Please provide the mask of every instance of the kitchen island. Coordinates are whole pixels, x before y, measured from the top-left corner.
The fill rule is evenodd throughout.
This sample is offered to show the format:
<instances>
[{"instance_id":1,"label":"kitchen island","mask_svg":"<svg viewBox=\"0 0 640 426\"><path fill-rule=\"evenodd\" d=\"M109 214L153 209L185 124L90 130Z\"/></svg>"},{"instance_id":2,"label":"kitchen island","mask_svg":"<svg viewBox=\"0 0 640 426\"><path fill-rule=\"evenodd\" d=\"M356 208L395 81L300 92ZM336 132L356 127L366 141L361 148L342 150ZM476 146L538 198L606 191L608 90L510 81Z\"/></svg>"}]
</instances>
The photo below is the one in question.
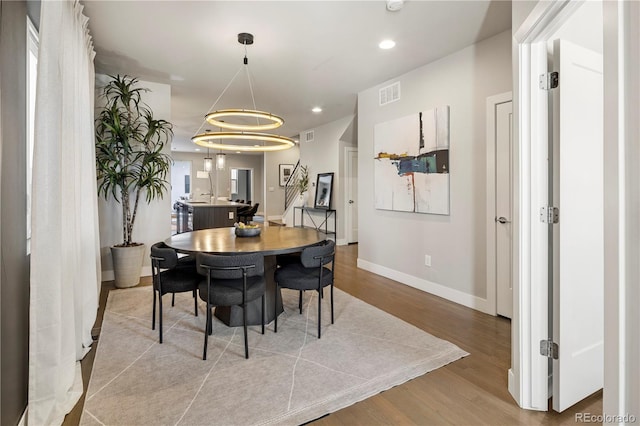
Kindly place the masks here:
<instances>
[{"instance_id":1,"label":"kitchen island","mask_svg":"<svg viewBox=\"0 0 640 426\"><path fill-rule=\"evenodd\" d=\"M237 214L239 208L246 207L246 204L228 201L217 200L213 202L201 201L179 201L176 203L177 211L177 233L213 228L229 227L238 221Z\"/></svg>"}]
</instances>

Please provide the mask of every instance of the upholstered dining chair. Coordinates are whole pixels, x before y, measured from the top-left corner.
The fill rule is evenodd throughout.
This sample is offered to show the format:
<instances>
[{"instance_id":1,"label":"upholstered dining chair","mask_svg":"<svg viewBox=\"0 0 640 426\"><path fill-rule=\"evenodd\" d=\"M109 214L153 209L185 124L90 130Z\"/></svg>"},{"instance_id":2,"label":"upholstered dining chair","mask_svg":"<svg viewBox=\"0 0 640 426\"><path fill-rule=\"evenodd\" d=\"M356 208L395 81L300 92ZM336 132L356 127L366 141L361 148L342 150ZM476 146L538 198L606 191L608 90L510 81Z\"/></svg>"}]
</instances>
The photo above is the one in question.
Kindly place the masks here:
<instances>
[{"instance_id":1,"label":"upholstered dining chair","mask_svg":"<svg viewBox=\"0 0 640 426\"><path fill-rule=\"evenodd\" d=\"M264 259L262 254L258 253L226 256L198 253L196 259L198 272L207 278L200 282L198 292L201 299L207 303L204 337L203 360L206 360L208 337L213 332L212 309L216 306L241 306L243 311L243 323L245 354L245 358L249 358L247 330L247 303L262 297L262 310L261 314L262 334L264 334L265 302L265 292L266 286L264 274Z\"/></svg>"},{"instance_id":2,"label":"upholstered dining chair","mask_svg":"<svg viewBox=\"0 0 640 426\"><path fill-rule=\"evenodd\" d=\"M287 288L299 291L299 309L301 315L302 313L302 292L306 290L314 290L318 292L318 338L321 338L321 300L323 297L323 291L325 287L330 286L331 320L332 325L334 321L333 290L334 274L335 242L331 240L325 240L319 244L305 248L301 253L299 262L290 261L295 258L287 259L275 272L275 280L277 285L275 301L276 307L278 302L279 288ZM274 322L274 331L277 332L277 315Z\"/></svg>"},{"instance_id":3,"label":"upholstered dining chair","mask_svg":"<svg viewBox=\"0 0 640 426\"><path fill-rule=\"evenodd\" d=\"M254 216L257 212L260 203L256 203L251 207L247 209L243 209L242 211L238 210L238 220L243 222L247 224L251 221L252 221Z\"/></svg>"},{"instance_id":4,"label":"upholstered dining chair","mask_svg":"<svg viewBox=\"0 0 640 426\"><path fill-rule=\"evenodd\" d=\"M173 249L167 246L162 241L152 245L150 254L152 267L153 295L153 307L152 330L155 330L156 314L156 304L158 307L159 313L158 317L159 329L159 343L163 342L162 326L163 322L163 313L162 296L168 293L172 293L172 306L174 306L175 300L175 293L191 291L194 297L195 312L195 316L198 316L197 305L196 291L201 278L195 267L195 259L192 257L184 257L179 259L177 252Z\"/></svg>"}]
</instances>

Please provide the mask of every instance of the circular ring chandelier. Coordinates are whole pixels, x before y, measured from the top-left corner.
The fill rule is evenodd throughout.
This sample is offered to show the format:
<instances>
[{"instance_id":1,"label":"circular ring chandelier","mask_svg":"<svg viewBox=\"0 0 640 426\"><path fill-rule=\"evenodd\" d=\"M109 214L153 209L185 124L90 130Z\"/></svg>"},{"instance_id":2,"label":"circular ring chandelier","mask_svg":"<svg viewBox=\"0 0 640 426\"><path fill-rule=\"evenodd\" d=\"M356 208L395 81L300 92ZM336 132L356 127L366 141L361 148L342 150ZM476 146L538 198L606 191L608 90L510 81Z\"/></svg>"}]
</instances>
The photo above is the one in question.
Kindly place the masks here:
<instances>
[{"instance_id":1,"label":"circular ring chandelier","mask_svg":"<svg viewBox=\"0 0 640 426\"><path fill-rule=\"evenodd\" d=\"M248 70L248 60L246 54L246 46L253 44L253 35L249 33L239 33L238 42L245 46L245 56L243 62L249 84L254 105L254 109L223 109L210 112L205 115L205 121L219 128L229 130L214 132L207 130L197 134L191 138L194 143L204 147L222 150L253 152L285 150L292 147L296 144L292 139L283 136L264 133L262 131L275 129L284 124L284 119L268 112L260 111L255 108L255 101ZM224 94L240 71L239 70L209 110L214 107ZM242 122L247 119L256 120L255 124ZM231 118L233 121L226 121L221 118ZM225 143L226 138L229 142Z\"/></svg>"},{"instance_id":2,"label":"circular ring chandelier","mask_svg":"<svg viewBox=\"0 0 640 426\"><path fill-rule=\"evenodd\" d=\"M256 110L236 109L228 109L211 112L205 116L206 121L215 126L225 129L248 131L261 131L274 129L279 127L284 123L284 119L271 113ZM234 117L262 119L268 120L268 122L264 124L238 124L218 119L224 117Z\"/></svg>"},{"instance_id":3,"label":"circular ring chandelier","mask_svg":"<svg viewBox=\"0 0 640 426\"><path fill-rule=\"evenodd\" d=\"M209 148L225 150L243 151L248 152L274 151L288 149L294 146L295 142L291 139L287 137L265 133L251 132L205 132L192 137L192 141L198 145ZM245 145L230 143L224 143L223 139L250 142ZM272 143L271 145L266 145L254 144L254 141Z\"/></svg>"}]
</instances>

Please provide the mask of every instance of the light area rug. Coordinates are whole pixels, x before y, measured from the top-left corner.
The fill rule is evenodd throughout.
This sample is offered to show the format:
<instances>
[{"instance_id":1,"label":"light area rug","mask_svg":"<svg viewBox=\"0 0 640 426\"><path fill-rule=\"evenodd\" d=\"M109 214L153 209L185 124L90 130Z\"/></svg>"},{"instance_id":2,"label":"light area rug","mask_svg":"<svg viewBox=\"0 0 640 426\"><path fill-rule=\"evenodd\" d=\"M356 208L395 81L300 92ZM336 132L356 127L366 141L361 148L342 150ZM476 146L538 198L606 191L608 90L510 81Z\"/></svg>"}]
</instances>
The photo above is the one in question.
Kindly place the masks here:
<instances>
[{"instance_id":1,"label":"light area rug","mask_svg":"<svg viewBox=\"0 0 640 426\"><path fill-rule=\"evenodd\" d=\"M335 324L330 324L330 302L328 289L322 304L322 338L317 340L317 292L305 292L303 314L298 313L298 291L282 290L285 313L279 316L278 333L273 333L273 323L261 335L259 326L250 326L248 333L250 358L245 360L242 327L228 327L216 319L209 341L207 361L201 360L206 305L199 300L199 317L194 316L194 303L191 293L176 294L176 306L171 306L171 295L164 296L164 323L163 344L158 344L158 332L151 330L152 290L148 287L112 290L109 295L80 425L298 425L338 410L452 362L469 354L452 344L435 337L342 291L335 289Z\"/></svg>"}]
</instances>

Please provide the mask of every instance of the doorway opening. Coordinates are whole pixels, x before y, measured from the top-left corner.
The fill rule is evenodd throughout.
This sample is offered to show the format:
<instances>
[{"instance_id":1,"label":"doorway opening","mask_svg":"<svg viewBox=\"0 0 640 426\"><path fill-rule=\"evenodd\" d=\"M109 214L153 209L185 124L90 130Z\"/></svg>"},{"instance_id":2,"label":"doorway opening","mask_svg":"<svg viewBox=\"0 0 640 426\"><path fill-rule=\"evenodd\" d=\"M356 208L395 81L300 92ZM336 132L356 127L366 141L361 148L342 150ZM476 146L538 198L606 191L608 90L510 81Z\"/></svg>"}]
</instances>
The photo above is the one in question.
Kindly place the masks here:
<instances>
[{"instance_id":1,"label":"doorway opening","mask_svg":"<svg viewBox=\"0 0 640 426\"><path fill-rule=\"evenodd\" d=\"M230 168L230 199L233 201L239 201L248 204L253 204L253 169L235 168Z\"/></svg>"}]
</instances>

